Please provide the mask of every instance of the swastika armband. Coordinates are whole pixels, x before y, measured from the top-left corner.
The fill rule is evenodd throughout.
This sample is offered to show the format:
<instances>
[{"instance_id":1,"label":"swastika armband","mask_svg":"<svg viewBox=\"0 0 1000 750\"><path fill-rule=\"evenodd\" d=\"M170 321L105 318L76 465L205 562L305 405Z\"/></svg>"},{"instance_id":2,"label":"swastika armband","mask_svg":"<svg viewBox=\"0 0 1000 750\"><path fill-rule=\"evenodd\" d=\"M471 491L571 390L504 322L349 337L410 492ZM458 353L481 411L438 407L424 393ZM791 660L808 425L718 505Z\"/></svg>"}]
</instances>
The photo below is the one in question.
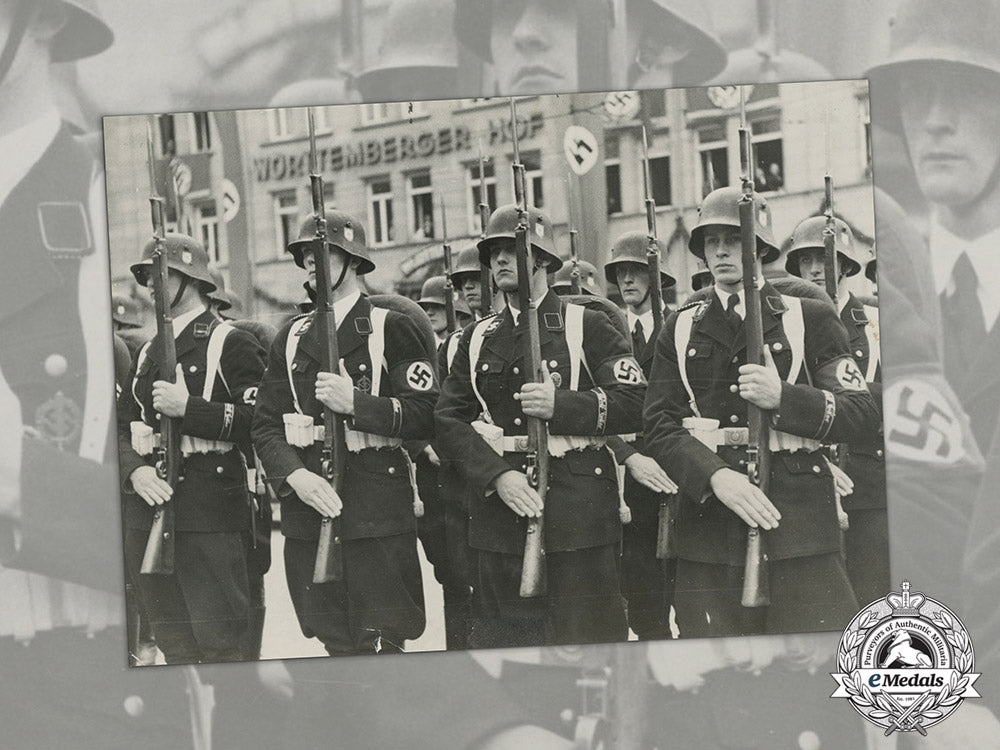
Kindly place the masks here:
<instances>
[{"instance_id":1,"label":"swastika armband","mask_svg":"<svg viewBox=\"0 0 1000 750\"><path fill-rule=\"evenodd\" d=\"M617 360L613 366L612 371L616 380L621 383L632 385L640 384L643 380L643 375L641 369L633 357L624 357Z\"/></svg>"},{"instance_id":2,"label":"swastika armband","mask_svg":"<svg viewBox=\"0 0 1000 750\"><path fill-rule=\"evenodd\" d=\"M837 363L836 370L836 378L839 385L846 390L859 391L863 391L867 390L867 385L863 374L853 358L843 358Z\"/></svg>"},{"instance_id":3,"label":"swastika armband","mask_svg":"<svg viewBox=\"0 0 1000 750\"><path fill-rule=\"evenodd\" d=\"M434 385L434 374L431 365L425 361L417 361L412 363L407 367L405 377L406 384L410 389L423 392L431 390Z\"/></svg>"}]
</instances>

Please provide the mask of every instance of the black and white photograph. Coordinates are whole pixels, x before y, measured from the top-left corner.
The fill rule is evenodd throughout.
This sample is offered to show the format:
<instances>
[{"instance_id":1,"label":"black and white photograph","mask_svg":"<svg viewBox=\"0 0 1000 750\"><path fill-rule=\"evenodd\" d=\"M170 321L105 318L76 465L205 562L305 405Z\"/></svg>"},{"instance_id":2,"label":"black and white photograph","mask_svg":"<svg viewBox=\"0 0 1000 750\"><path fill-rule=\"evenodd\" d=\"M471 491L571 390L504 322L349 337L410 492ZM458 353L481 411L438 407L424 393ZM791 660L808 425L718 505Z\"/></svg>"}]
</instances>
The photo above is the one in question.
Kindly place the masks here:
<instances>
[{"instance_id":1,"label":"black and white photograph","mask_svg":"<svg viewBox=\"0 0 1000 750\"><path fill-rule=\"evenodd\" d=\"M0 283L0 661L0 736L9 748L603 747L969 748L999 745L997 593L1000 567L994 494L995 334L990 239L1000 220L995 206L997 62L994 35L1000 8L995 0L893 0L886 2L640 0L452 3L429 0L174 0L11 0L0 5L0 221L5 272ZM115 402L133 352L156 334L151 299L129 271L152 236L145 121L138 127L125 170L135 214L111 217L112 161L105 159L104 117L141 114L159 140L159 113L207 113L212 175L204 178L188 153L199 136L191 121L177 125L177 156L192 169L190 190L178 170L184 231L207 248L196 211L211 195L223 219L235 210L235 219L218 221L219 247L236 248L260 144L221 136L225 111L313 106L319 148L330 150L341 135L324 122L324 105L490 97L501 120L516 95L519 119L530 115L534 95L746 84L750 126L758 119L749 85L870 79L870 167L875 209L867 224L850 195L857 173L844 129L826 127L826 111L809 112L816 135L833 132L832 146L810 144L808 178L793 181L792 133L802 116L781 110L780 126L786 189L754 185L773 212L775 240L783 244L800 220L824 213L823 176L831 163L835 215L848 223L858 248L877 244L880 264L865 267L878 286L891 579L879 598L906 581L959 613L974 644L981 695L929 730L883 733L842 701L830 700L841 632L690 638L625 643L486 649L396 657L272 658L327 653L318 638L304 638L284 580L280 504L272 504L270 525L255 518L246 587L262 630L261 662L134 669L129 664L163 662L145 618L126 619L138 594L125 572ZM620 305L601 268L620 232L645 232L643 174L635 154L603 152L591 176L620 169L624 227L604 207L580 216L591 190L566 183L565 151L560 141L522 148L526 167L534 150L545 160L542 209L556 221L559 258L569 258L570 202L581 268L593 262L595 283ZM688 128L685 107L667 100L666 127L645 117L651 159L670 157L672 202L655 204L659 241L670 245L677 214L692 231L705 184L722 185L721 168L697 190L698 171L674 138ZM275 305L245 291L277 285L256 262L248 273L214 256L239 325L256 338L294 314L287 301L304 302L307 273L287 254L289 292ZM446 648L444 593L419 539L425 634L403 648ZM399 248L442 244L444 212L456 264L463 240L478 241L477 227L462 211L470 185L439 214L432 243L397 233ZM166 228L175 233L178 208L171 159L153 149ZM487 154L499 181L488 207L514 201L511 146ZM349 208L367 223L367 200L346 193L340 173L323 173L334 209ZM668 310L687 301L689 287L668 263L684 254L671 247L663 257L677 285L661 290ZM297 221L309 217L308 163L295 179ZM727 134L729 186L740 188L738 132ZM398 227L410 202L396 163L392 198ZM610 228L601 258L590 254L591 222ZM365 294L422 297L414 286L373 285ZM286 248L271 218L260 242L277 256ZM853 274L843 290L860 299L875 293ZM857 572L847 571L861 608ZM864 518L844 495L848 516ZM258 639L248 625L246 655ZM653 168L651 194L663 195ZM276 213L271 197L257 215Z\"/></svg>"}]
</instances>

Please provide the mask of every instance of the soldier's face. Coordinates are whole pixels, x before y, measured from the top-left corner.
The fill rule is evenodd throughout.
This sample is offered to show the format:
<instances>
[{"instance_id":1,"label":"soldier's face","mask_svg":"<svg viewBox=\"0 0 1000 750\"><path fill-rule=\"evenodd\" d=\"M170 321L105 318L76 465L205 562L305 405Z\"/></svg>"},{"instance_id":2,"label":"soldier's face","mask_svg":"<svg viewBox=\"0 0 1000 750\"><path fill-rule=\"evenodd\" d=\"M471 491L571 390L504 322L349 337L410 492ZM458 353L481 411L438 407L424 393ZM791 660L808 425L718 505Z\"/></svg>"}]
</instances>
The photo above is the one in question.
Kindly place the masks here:
<instances>
[{"instance_id":1,"label":"soldier's face","mask_svg":"<svg viewBox=\"0 0 1000 750\"><path fill-rule=\"evenodd\" d=\"M515 292L518 287L515 248L513 240L497 242L492 248L490 258L490 266L492 275L497 288L504 292Z\"/></svg>"},{"instance_id":2,"label":"soldier's face","mask_svg":"<svg viewBox=\"0 0 1000 750\"><path fill-rule=\"evenodd\" d=\"M466 302L473 311L478 311L481 307L481 283L478 277L471 273L465 274L461 281L460 290Z\"/></svg>"},{"instance_id":3,"label":"soldier's face","mask_svg":"<svg viewBox=\"0 0 1000 750\"><path fill-rule=\"evenodd\" d=\"M340 278L344 265L349 260L349 256L338 248L331 246L329 250L330 265L330 279L331 287ZM304 254L304 265L308 275L307 282L310 288L316 290L315 262L311 251Z\"/></svg>"},{"instance_id":4,"label":"soldier's face","mask_svg":"<svg viewBox=\"0 0 1000 750\"><path fill-rule=\"evenodd\" d=\"M631 307L638 307L646 300L649 289L649 274L647 266L637 263L624 263L616 266L616 282L624 302Z\"/></svg>"},{"instance_id":5,"label":"soldier's face","mask_svg":"<svg viewBox=\"0 0 1000 750\"><path fill-rule=\"evenodd\" d=\"M799 274L801 278L825 289L825 251L821 248L807 248L799 251Z\"/></svg>"},{"instance_id":6,"label":"soldier's face","mask_svg":"<svg viewBox=\"0 0 1000 750\"><path fill-rule=\"evenodd\" d=\"M723 287L738 285L742 280L741 236L738 228L721 225L710 225L703 230L703 242L705 261L716 283Z\"/></svg>"},{"instance_id":7,"label":"soldier's face","mask_svg":"<svg viewBox=\"0 0 1000 750\"><path fill-rule=\"evenodd\" d=\"M499 90L505 94L522 94L558 92L573 90L577 87L577 21L575 4L556 0L509 0L505 2L494 2L491 30L491 49Z\"/></svg>"},{"instance_id":8,"label":"soldier's face","mask_svg":"<svg viewBox=\"0 0 1000 750\"><path fill-rule=\"evenodd\" d=\"M439 335L445 331L447 327L447 318L445 309L442 305L424 303L422 306L430 320L432 328L435 334Z\"/></svg>"},{"instance_id":9,"label":"soldier's face","mask_svg":"<svg viewBox=\"0 0 1000 750\"><path fill-rule=\"evenodd\" d=\"M168 272L166 288L166 301L169 306L175 300L178 292L182 286L183 275L171 267ZM155 266L146 277L146 286L151 296L155 301L155 287L153 282L153 278L155 271Z\"/></svg>"},{"instance_id":10,"label":"soldier's face","mask_svg":"<svg viewBox=\"0 0 1000 750\"><path fill-rule=\"evenodd\" d=\"M1000 161L1000 76L970 67L955 65L928 64L920 67L919 73L902 77L899 89L902 122L912 162L921 190L930 202L956 208L978 201L988 189L996 190L995 172Z\"/></svg>"}]
</instances>

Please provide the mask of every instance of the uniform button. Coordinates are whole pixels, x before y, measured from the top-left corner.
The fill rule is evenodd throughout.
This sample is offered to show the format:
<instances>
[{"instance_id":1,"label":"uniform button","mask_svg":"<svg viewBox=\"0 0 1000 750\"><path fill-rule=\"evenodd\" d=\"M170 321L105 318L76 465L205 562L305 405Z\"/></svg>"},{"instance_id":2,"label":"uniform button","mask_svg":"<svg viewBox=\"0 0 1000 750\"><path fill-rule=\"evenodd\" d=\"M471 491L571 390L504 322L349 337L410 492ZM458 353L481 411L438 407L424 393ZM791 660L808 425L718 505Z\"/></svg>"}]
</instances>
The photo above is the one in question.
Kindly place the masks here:
<instances>
[{"instance_id":1,"label":"uniform button","mask_svg":"<svg viewBox=\"0 0 1000 750\"><path fill-rule=\"evenodd\" d=\"M731 384L729 387L729 391L732 393L737 393L740 387L736 384Z\"/></svg>"},{"instance_id":2,"label":"uniform button","mask_svg":"<svg viewBox=\"0 0 1000 750\"><path fill-rule=\"evenodd\" d=\"M483 363L480 368L480 370L486 372L489 368L489 364L487 363Z\"/></svg>"},{"instance_id":3,"label":"uniform button","mask_svg":"<svg viewBox=\"0 0 1000 750\"><path fill-rule=\"evenodd\" d=\"M359 366L359 370L362 372L366 371L367 369L367 365L363 363L362 362Z\"/></svg>"},{"instance_id":4,"label":"uniform button","mask_svg":"<svg viewBox=\"0 0 1000 750\"><path fill-rule=\"evenodd\" d=\"M688 351L688 356L692 356L693 357L697 352L695 348L690 348Z\"/></svg>"},{"instance_id":5,"label":"uniform button","mask_svg":"<svg viewBox=\"0 0 1000 750\"><path fill-rule=\"evenodd\" d=\"M518 367L514 366L512 369L513 374L517 375L520 371Z\"/></svg>"},{"instance_id":6,"label":"uniform button","mask_svg":"<svg viewBox=\"0 0 1000 750\"><path fill-rule=\"evenodd\" d=\"M801 733L797 739L797 743L799 750L820 750L821 746L821 741L815 731L807 730Z\"/></svg>"},{"instance_id":7,"label":"uniform button","mask_svg":"<svg viewBox=\"0 0 1000 750\"><path fill-rule=\"evenodd\" d=\"M390 466L387 470L390 475L395 474L397 468Z\"/></svg>"},{"instance_id":8,"label":"uniform button","mask_svg":"<svg viewBox=\"0 0 1000 750\"><path fill-rule=\"evenodd\" d=\"M594 471L595 475L599 475L598 476L602 475L603 471L601 467L595 467Z\"/></svg>"},{"instance_id":9,"label":"uniform button","mask_svg":"<svg viewBox=\"0 0 1000 750\"><path fill-rule=\"evenodd\" d=\"M65 357L59 354L51 354L45 359L44 368L47 374L52 377L59 377L66 373L68 363Z\"/></svg>"},{"instance_id":10,"label":"uniform button","mask_svg":"<svg viewBox=\"0 0 1000 750\"><path fill-rule=\"evenodd\" d=\"M739 418L738 415L731 415L729 419L730 423L735 424L739 422Z\"/></svg>"},{"instance_id":11,"label":"uniform button","mask_svg":"<svg viewBox=\"0 0 1000 750\"><path fill-rule=\"evenodd\" d=\"M522 421L520 418L515 418L514 420L514 424L518 426L521 425Z\"/></svg>"},{"instance_id":12,"label":"uniform button","mask_svg":"<svg viewBox=\"0 0 1000 750\"><path fill-rule=\"evenodd\" d=\"M224 471L224 470L223 466L218 466L216 469L216 473L218 474L222 474Z\"/></svg>"},{"instance_id":13,"label":"uniform button","mask_svg":"<svg viewBox=\"0 0 1000 750\"><path fill-rule=\"evenodd\" d=\"M189 372L192 373L193 373L197 372L197 368L198 369L196 365L191 365L189 368Z\"/></svg>"},{"instance_id":14,"label":"uniform button","mask_svg":"<svg viewBox=\"0 0 1000 750\"><path fill-rule=\"evenodd\" d=\"M127 715L133 718L139 718L144 712L144 701L139 695L129 695L123 702L123 708Z\"/></svg>"},{"instance_id":15,"label":"uniform button","mask_svg":"<svg viewBox=\"0 0 1000 750\"><path fill-rule=\"evenodd\" d=\"M813 473L820 474L821 470L820 466L816 465L815 464L812 468Z\"/></svg>"},{"instance_id":16,"label":"uniform button","mask_svg":"<svg viewBox=\"0 0 1000 750\"><path fill-rule=\"evenodd\" d=\"M298 369L298 362L293 362L291 366L291 369L294 371Z\"/></svg>"},{"instance_id":17,"label":"uniform button","mask_svg":"<svg viewBox=\"0 0 1000 750\"><path fill-rule=\"evenodd\" d=\"M863 351L859 349L860 350L856 350L855 355L856 357L861 358L863 357Z\"/></svg>"},{"instance_id":18,"label":"uniform button","mask_svg":"<svg viewBox=\"0 0 1000 750\"><path fill-rule=\"evenodd\" d=\"M558 364L556 360L550 360L549 362L549 366L550 368L554 368L558 367Z\"/></svg>"},{"instance_id":19,"label":"uniform button","mask_svg":"<svg viewBox=\"0 0 1000 750\"><path fill-rule=\"evenodd\" d=\"M771 347L773 351L777 352L782 350L783 348L783 344L779 341L780 342L775 342Z\"/></svg>"},{"instance_id":20,"label":"uniform button","mask_svg":"<svg viewBox=\"0 0 1000 750\"><path fill-rule=\"evenodd\" d=\"M877 449L876 452L876 456L881 458L882 456L883 458L883 450L881 449Z\"/></svg>"},{"instance_id":21,"label":"uniform button","mask_svg":"<svg viewBox=\"0 0 1000 750\"><path fill-rule=\"evenodd\" d=\"M738 356L734 356L731 361L734 364L738 362L739 360Z\"/></svg>"}]
</instances>

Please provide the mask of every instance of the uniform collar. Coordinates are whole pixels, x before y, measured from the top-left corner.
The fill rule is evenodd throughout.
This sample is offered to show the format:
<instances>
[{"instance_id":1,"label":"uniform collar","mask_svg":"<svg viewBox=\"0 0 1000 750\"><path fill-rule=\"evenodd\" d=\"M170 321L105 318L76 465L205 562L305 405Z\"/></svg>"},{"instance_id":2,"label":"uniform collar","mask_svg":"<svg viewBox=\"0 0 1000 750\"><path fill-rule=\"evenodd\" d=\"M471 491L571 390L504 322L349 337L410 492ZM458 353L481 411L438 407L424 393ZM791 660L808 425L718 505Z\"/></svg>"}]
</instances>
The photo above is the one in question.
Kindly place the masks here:
<instances>
[{"instance_id":1,"label":"uniform collar","mask_svg":"<svg viewBox=\"0 0 1000 750\"><path fill-rule=\"evenodd\" d=\"M206 312L208 308L204 306L199 306L179 316L173 318L172 322L174 335L175 339L180 336L183 331L196 319Z\"/></svg>"},{"instance_id":2,"label":"uniform collar","mask_svg":"<svg viewBox=\"0 0 1000 750\"><path fill-rule=\"evenodd\" d=\"M713 288L714 292L721 304L724 311L727 307L728 299L731 295L715 285ZM739 301L735 309L741 318L745 318L745 297L743 287L741 286L738 295ZM766 280L762 274L757 279L757 286L758 290L763 290Z\"/></svg>"},{"instance_id":3,"label":"uniform collar","mask_svg":"<svg viewBox=\"0 0 1000 750\"><path fill-rule=\"evenodd\" d=\"M340 329L342 323L348 316L361 297L360 290L355 292L339 300L333 304L333 309L338 330Z\"/></svg>"},{"instance_id":4,"label":"uniform collar","mask_svg":"<svg viewBox=\"0 0 1000 750\"><path fill-rule=\"evenodd\" d=\"M954 288L952 276L955 264L962 252L968 256L978 279L977 296L981 306L987 330L991 329L1000 315L1000 288L994 282L1000 275L1000 228L995 229L971 241L962 239L943 227L935 216L931 223L929 237L929 244L935 288L938 295L954 293Z\"/></svg>"},{"instance_id":5,"label":"uniform collar","mask_svg":"<svg viewBox=\"0 0 1000 750\"><path fill-rule=\"evenodd\" d=\"M627 321L630 332L634 331L636 321L638 321L642 327L644 338L648 343L654 329L654 322L651 309L640 315L637 315L630 310L626 310Z\"/></svg>"},{"instance_id":6,"label":"uniform collar","mask_svg":"<svg viewBox=\"0 0 1000 750\"><path fill-rule=\"evenodd\" d=\"M511 316L511 318L515 326L517 325L519 321L520 311L515 307L511 305L511 298L507 297L506 306ZM546 301L549 296L558 297L553 291L547 290L545 294L542 297L533 299L535 306L538 310L542 309Z\"/></svg>"},{"instance_id":7,"label":"uniform collar","mask_svg":"<svg viewBox=\"0 0 1000 750\"><path fill-rule=\"evenodd\" d=\"M0 206L4 202L16 186L23 180L56 138L61 126L61 119L57 110L53 107L40 117L22 126L0 138L0 164L4 165L0 175Z\"/></svg>"}]
</instances>

